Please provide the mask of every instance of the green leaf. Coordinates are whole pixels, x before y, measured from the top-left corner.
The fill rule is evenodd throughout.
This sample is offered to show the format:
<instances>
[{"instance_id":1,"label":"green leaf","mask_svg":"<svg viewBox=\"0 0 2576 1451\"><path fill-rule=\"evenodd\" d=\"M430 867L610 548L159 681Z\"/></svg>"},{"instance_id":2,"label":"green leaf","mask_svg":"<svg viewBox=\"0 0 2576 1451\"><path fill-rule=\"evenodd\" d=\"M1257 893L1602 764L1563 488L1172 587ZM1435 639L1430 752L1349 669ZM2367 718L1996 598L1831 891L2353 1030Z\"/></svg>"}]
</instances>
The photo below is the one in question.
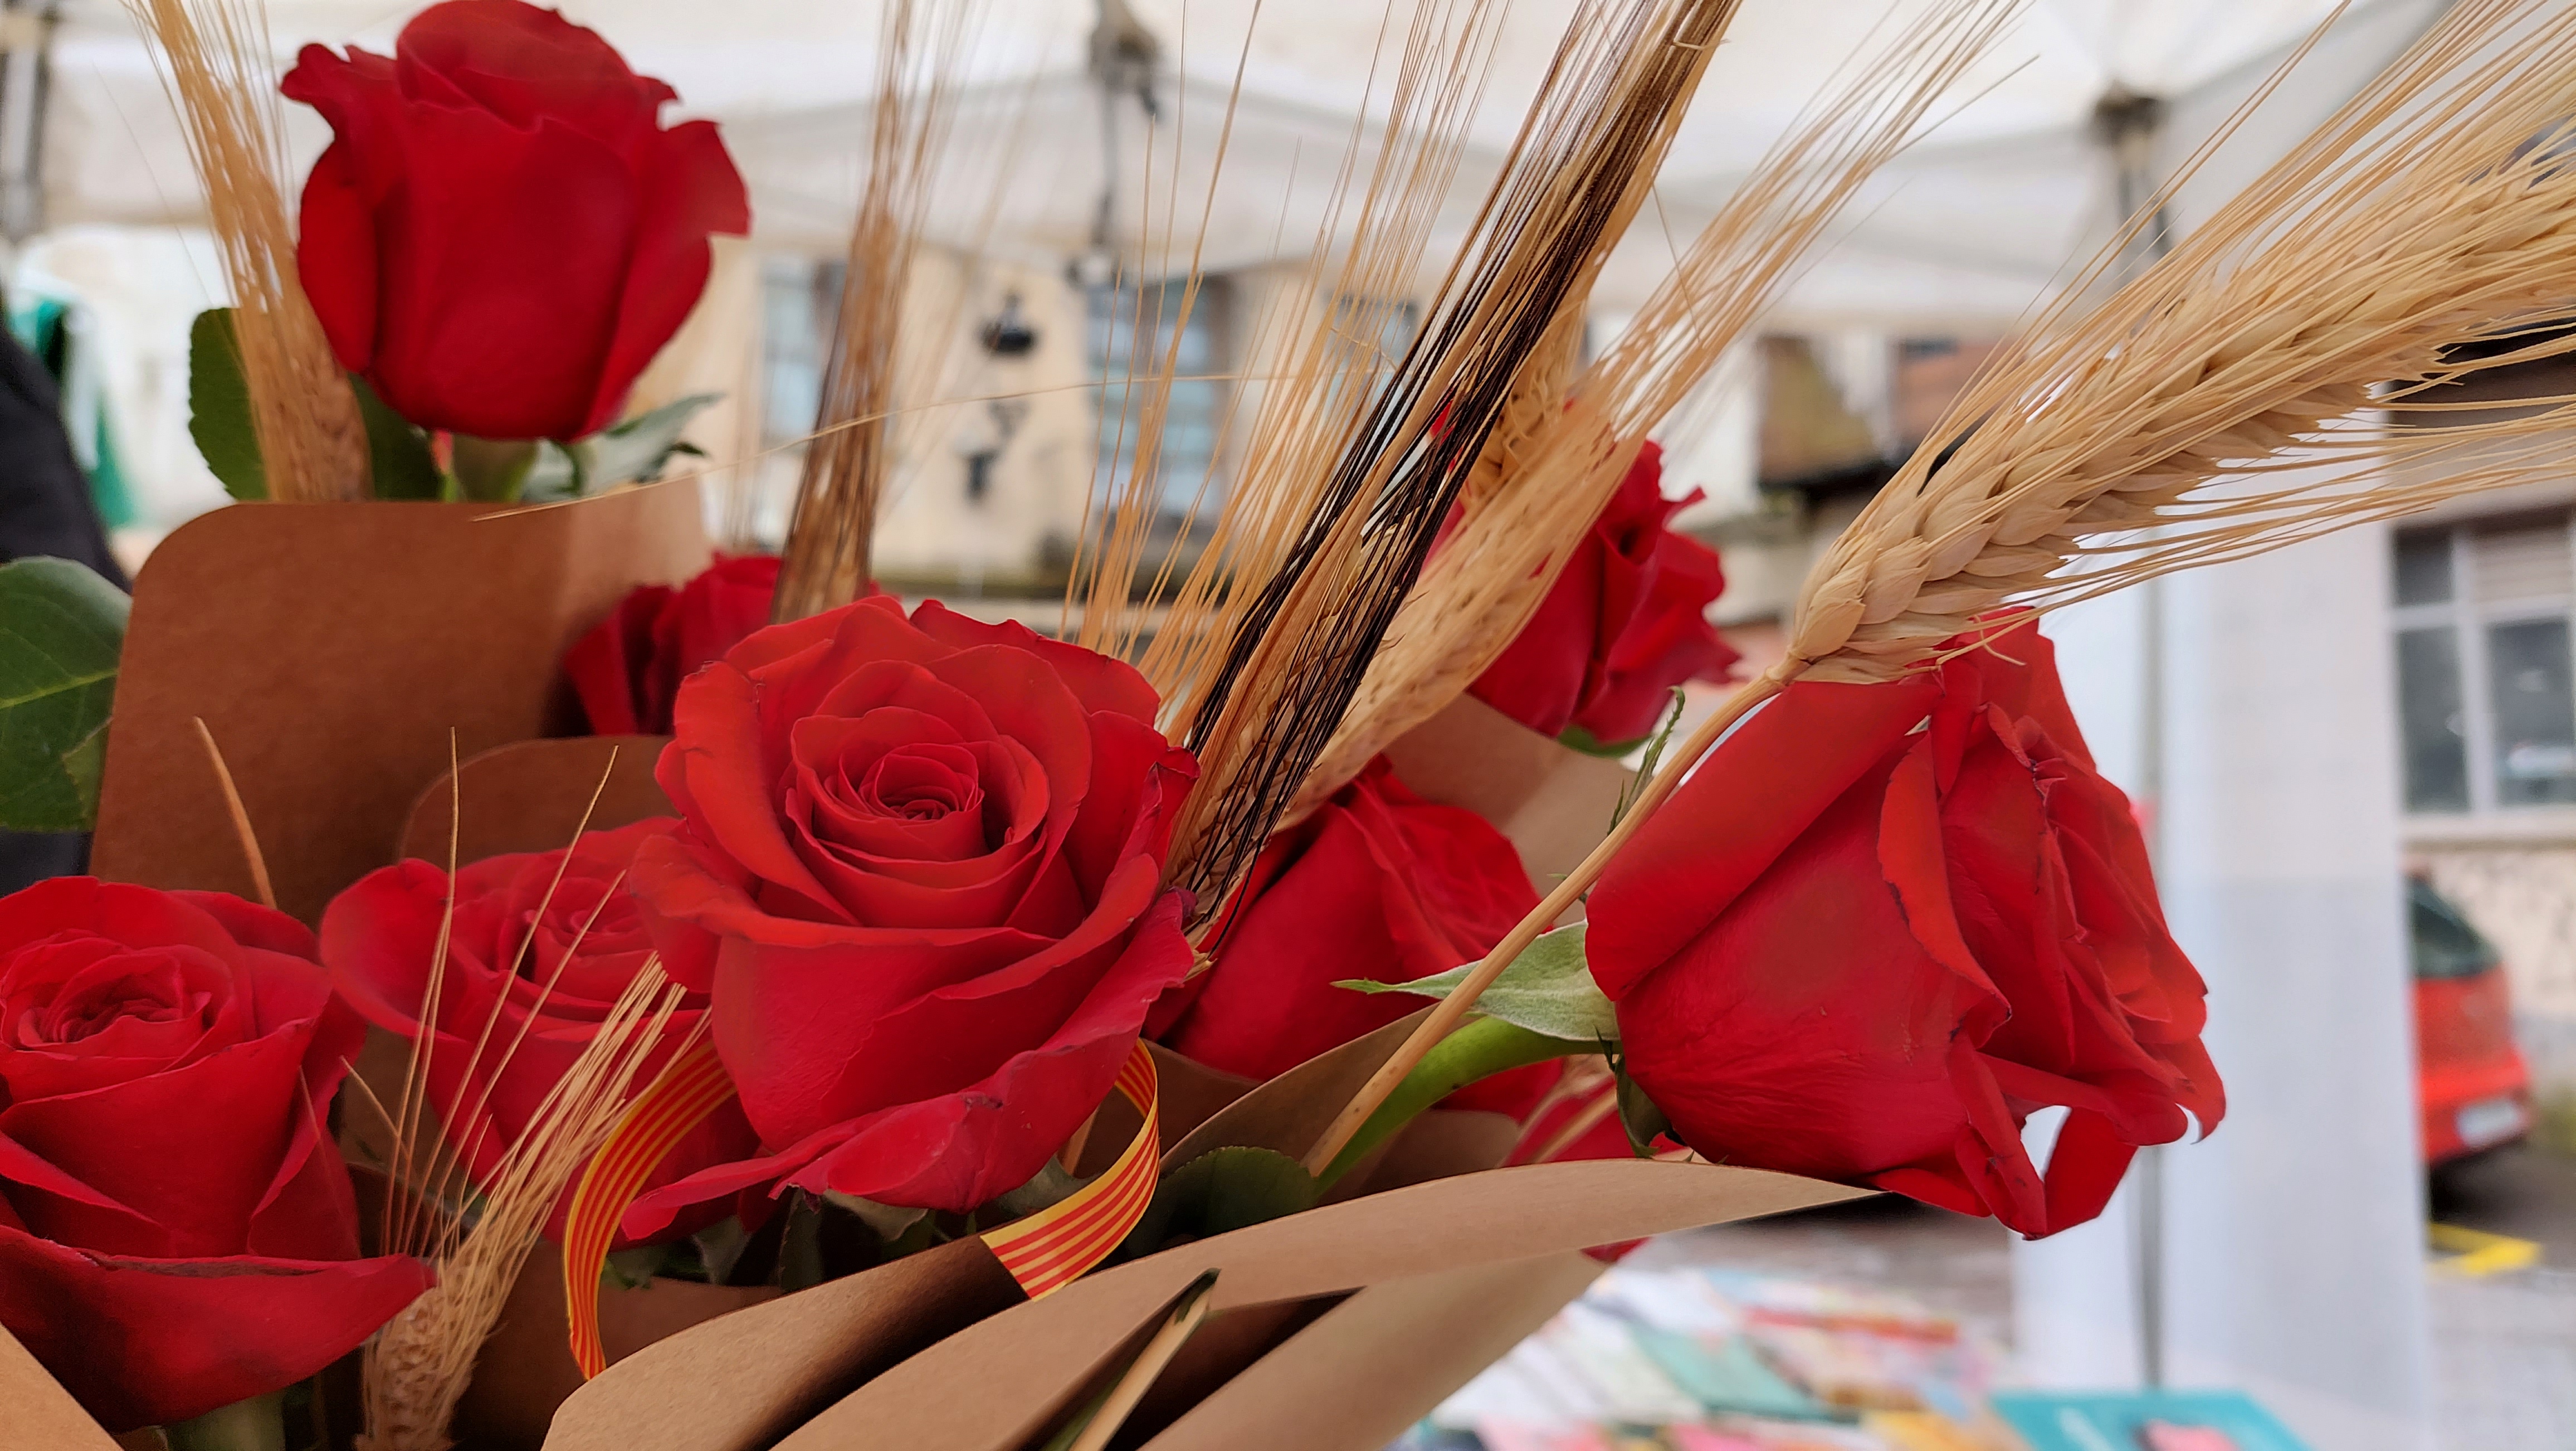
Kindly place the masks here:
<instances>
[{"instance_id":1,"label":"green leaf","mask_svg":"<svg viewBox=\"0 0 2576 1451\"><path fill-rule=\"evenodd\" d=\"M485 502L513 503L521 501L523 487L539 455L538 443L528 440L488 440L457 434L450 436L453 475L464 499Z\"/></svg>"},{"instance_id":2,"label":"green leaf","mask_svg":"<svg viewBox=\"0 0 2576 1451\"><path fill-rule=\"evenodd\" d=\"M634 1289L646 1287L654 1279L670 1256L670 1247L665 1245L645 1245L610 1252L603 1263L601 1289L619 1288Z\"/></svg>"},{"instance_id":3,"label":"green leaf","mask_svg":"<svg viewBox=\"0 0 2576 1451\"><path fill-rule=\"evenodd\" d=\"M1655 1140L1671 1132L1670 1120L1620 1064L1615 1067L1615 1087L1617 1110L1633 1151L1638 1157L1651 1157L1655 1151Z\"/></svg>"},{"instance_id":4,"label":"green leaf","mask_svg":"<svg viewBox=\"0 0 2576 1451\"><path fill-rule=\"evenodd\" d=\"M210 470L235 500L261 500L269 495L230 307L199 312L190 329L189 430Z\"/></svg>"},{"instance_id":5,"label":"green leaf","mask_svg":"<svg viewBox=\"0 0 2576 1451\"><path fill-rule=\"evenodd\" d=\"M425 434L385 404L359 375L349 374L349 381L357 399L369 445L373 497L382 500L439 500L442 490L442 478Z\"/></svg>"},{"instance_id":6,"label":"green leaf","mask_svg":"<svg viewBox=\"0 0 2576 1451\"><path fill-rule=\"evenodd\" d=\"M1584 954L1585 924L1577 923L1540 935L1476 1000L1475 1011L1550 1037L1585 1043L1611 1042L1619 1038L1615 1010L1590 975ZM1348 979L1335 985L1368 993L1403 992L1442 999L1468 976L1472 963L1433 976L1398 984Z\"/></svg>"},{"instance_id":7,"label":"green leaf","mask_svg":"<svg viewBox=\"0 0 2576 1451\"><path fill-rule=\"evenodd\" d=\"M1356 1133L1320 1178L1327 1188L1420 1113L1458 1089L1498 1073L1544 1061L1597 1051L1601 1045L1546 1036L1494 1016L1469 1022L1433 1046Z\"/></svg>"},{"instance_id":8,"label":"green leaf","mask_svg":"<svg viewBox=\"0 0 2576 1451\"><path fill-rule=\"evenodd\" d=\"M1686 692L1679 686L1671 687L1671 707L1660 728L1651 738L1637 768L1621 791L1610 820L1609 829L1615 831L1654 778L1687 704Z\"/></svg>"},{"instance_id":9,"label":"green leaf","mask_svg":"<svg viewBox=\"0 0 2576 1451\"><path fill-rule=\"evenodd\" d=\"M882 1239L889 1242L898 1240L929 1212L925 1209L893 1206L856 1196L825 1190L824 1198L829 1204L855 1215Z\"/></svg>"},{"instance_id":10,"label":"green leaf","mask_svg":"<svg viewBox=\"0 0 2576 1451\"><path fill-rule=\"evenodd\" d=\"M0 828L47 832L87 831L94 823L106 736L130 602L123 593L86 567L67 560L37 557L0 565Z\"/></svg>"},{"instance_id":11,"label":"green leaf","mask_svg":"<svg viewBox=\"0 0 2576 1451\"><path fill-rule=\"evenodd\" d=\"M571 443L547 443L527 480L524 498L533 502L574 498L623 483L656 479L675 454L700 454L695 447L681 441L680 435L697 413L720 400L718 393L688 396Z\"/></svg>"},{"instance_id":12,"label":"green leaf","mask_svg":"<svg viewBox=\"0 0 2576 1451\"><path fill-rule=\"evenodd\" d=\"M1297 1160L1267 1148L1234 1146L1215 1149L1184 1164L1162 1180L1149 1207L1126 1243L1138 1254L1161 1248L1179 1238L1206 1238L1312 1208L1320 1192L1318 1183Z\"/></svg>"},{"instance_id":13,"label":"green leaf","mask_svg":"<svg viewBox=\"0 0 2576 1451\"><path fill-rule=\"evenodd\" d=\"M657 477L675 452L696 450L681 442L680 435L698 412L721 400L719 394L702 394L686 397L618 424L571 446L575 451L588 453L582 462L582 491L588 492L631 481L649 481Z\"/></svg>"},{"instance_id":14,"label":"green leaf","mask_svg":"<svg viewBox=\"0 0 2576 1451\"><path fill-rule=\"evenodd\" d=\"M1601 742L1580 726L1569 726L1555 738L1559 744L1582 754L1615 760L1622 759L1637 748L1646 738L1640 737L1618 742Z\"/></svg>"},{"instance_id":15,"label":"green leaf","mask_svg":"<svg viewBox=\"0 0 2576 1451\"><path fill-rule=\"evenodd\" d=\"M285 1392L273 1391L213 1410L188 1420L162 1426L162 1440L175 1451L286 1451Z\"/></svg>"}]
</instances>

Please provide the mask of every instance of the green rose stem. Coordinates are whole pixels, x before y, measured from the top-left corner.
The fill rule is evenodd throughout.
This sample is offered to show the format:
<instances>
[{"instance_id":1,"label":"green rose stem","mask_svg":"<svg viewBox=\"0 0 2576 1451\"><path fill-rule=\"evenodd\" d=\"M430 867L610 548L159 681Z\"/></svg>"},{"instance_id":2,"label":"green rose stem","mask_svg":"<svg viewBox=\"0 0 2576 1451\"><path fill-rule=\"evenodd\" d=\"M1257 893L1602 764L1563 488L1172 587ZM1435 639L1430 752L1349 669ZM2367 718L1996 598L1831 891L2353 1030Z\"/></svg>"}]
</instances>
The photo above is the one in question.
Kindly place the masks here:
<instances>
[{"instance_id":1,"label":"green rose stem","mask_svg":"<svg viewBox=\"0 0 2576 1451\"><path fill-rule=\"evenodd\" d=\"M284 1391L244 1399L188 1420L163 1426L162 1431L172 1451L284 1451L286 1443L283 1416Z\"/></svg>"},{"instance_id":2,"label":"green rose stem","mask_svg":"<svg viewBox=\"0 0 2576 1451\"><path fill-rule=\"evenodd\" d=\"M1549 1037L1497 1018L1478 1018L1438 1042L1383 1101L1317 1177L1326 1189L1416 1116L1459 1088L1507 1070L1599 1050L1601 1045Z\"/></svg>"},{"instance_id":3,"label":"green rose stem","mask_svg":"<svg viewBox=\"0 0 2576 1451\"><path fill-rule=\"evenodd\" d=\"M532 440L490 440L451 434L451 469L460 497L471 501L517 503L539 453L538 444Z\"/></svg>"}]
</instances>

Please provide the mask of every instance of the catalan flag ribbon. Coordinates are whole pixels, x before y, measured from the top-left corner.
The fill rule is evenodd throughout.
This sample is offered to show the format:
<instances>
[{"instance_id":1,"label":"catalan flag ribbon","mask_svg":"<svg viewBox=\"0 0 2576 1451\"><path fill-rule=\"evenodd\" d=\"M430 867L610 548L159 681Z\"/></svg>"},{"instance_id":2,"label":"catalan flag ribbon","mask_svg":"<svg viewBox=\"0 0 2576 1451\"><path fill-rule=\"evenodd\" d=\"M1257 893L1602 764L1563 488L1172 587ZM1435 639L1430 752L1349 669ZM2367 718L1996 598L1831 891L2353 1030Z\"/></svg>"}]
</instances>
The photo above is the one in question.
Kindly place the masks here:
<instances>
[{"instance_id":1,"label":"catalan flag ribbon","mask_svg":"<svg viewBox=\"0 0 2576 1451\"><path fill-rule=\"evenodd\" d=\"M1136 1106L1143 1120L1135 1136L1109 1168L1072 1195L1040 1211L985 1233L985 1242L1030 1298L1040 1298L1070 1283L1104 1260L1140 1221L1153 1195L1159 1167L1158 1074L1151 1052L1139 1040L1122 1067L1113 1088Z\"/></svg>"},{"instance_id":2,"label":"catalan flag ribbon","mask_svg":"<svg viewBox=\"0 0 2576 1451\"><path fill-rule=\"evenodd\" d=\"M681 1139L736 1093L712 1045L701 1041L675 1062L629 1105L620 1123L587 1166L567 1212L562 1258L571 1351L586 1380L607 1367L598 1323L598 1289L601 1273L625 1212L651 1172Z\"/></svg>"},{"instance_id":3,"label":"catalan flag ribbon","mask_svg":"<svg viewBox=\"0 0 2576 1451\"><path fill-rule=\"evenodd\" d=\"M649 1173L677 1143L735 1093L711 1045L699 1043L631 1103L619 1125L587 1167L568 1210L563 1251L564 1287L573 1357L587 1379L607 1367L598 1322L598 1283L620 1223ZM1036 1299L1063 1287L1103 1261L1140 1220L1153 1195L1159 1163L1158 1074L1151 1052L1139 1041L1121 1068L1113 1089L1138 1106L1141 1128L1108 1169L1061 1202L984 1234L984 1240L1027 1294Z\"/></svg>"}]
</instances>

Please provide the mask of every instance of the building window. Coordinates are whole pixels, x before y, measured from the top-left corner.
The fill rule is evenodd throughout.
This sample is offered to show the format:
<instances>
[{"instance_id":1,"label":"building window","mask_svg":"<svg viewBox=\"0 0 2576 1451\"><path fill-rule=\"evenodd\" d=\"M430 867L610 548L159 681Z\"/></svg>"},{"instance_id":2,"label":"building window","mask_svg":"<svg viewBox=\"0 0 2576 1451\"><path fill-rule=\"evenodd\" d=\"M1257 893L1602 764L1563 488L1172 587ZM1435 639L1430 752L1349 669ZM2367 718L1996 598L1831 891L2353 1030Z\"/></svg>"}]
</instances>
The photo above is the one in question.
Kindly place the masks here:
<instances>
[{"instance_id":1,"label":"building window","mask_svg":"<svg viewBox=\"0 0 2576 1451\"><path fill-rule=\"evenodd\" d=\"M1137 466L1143 412L1151 396L1151 383L1170 357L1173 377L1155 461L1159 513L1173 521L1195 512L1202 525L1211 521L1223 495L1219 454L1230 390L1219 374L1225 366L1230 291L1223 278L1204 277L1183 321L1186 280L1094 287L1088 293L1086 350L1093 380L1100 385L1099 451L1091 488L1096 503L1113 501Z\"/></svg>"},{"instance_id":2,"label":"building window","mask_svg":"<svg viewBox=\"0 0 2576 1451\"><path fill-rule=\"evenodd\" d=\"M2576 660L2571 660L2571 605L2576 589L2576 520L2558 512L2399 532L2394 549L2394 624L2407 809L2418 814L2475 813L2576 804Z\"/></svg>"},{"instance_id":3,"label":"building window","mask_svg":"<svg viewBox=\"0 0 2576 1451\"><path fill-rule=\"evenodd\" d=\"M833 337L845 265L841 260L781 255L762 260L761 384L763 444L771 448L805 439L816 426L824 372Z\"/></svg>"}]
</instances>

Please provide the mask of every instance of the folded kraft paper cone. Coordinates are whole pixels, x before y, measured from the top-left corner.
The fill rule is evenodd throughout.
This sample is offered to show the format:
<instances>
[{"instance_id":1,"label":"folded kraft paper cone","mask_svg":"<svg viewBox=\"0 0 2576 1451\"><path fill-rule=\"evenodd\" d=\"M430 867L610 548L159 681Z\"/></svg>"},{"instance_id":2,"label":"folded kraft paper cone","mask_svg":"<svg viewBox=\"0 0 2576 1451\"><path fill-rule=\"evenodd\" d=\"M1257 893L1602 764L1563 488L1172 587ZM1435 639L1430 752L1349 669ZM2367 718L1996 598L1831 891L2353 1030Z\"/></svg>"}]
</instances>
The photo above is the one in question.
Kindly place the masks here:
<instances>
[{"instance_id":1,"label":"folded kraft paper cone","mask_svg":"<svg viewBox=\"0 0 2576 1451\"><path fill-rule=\"evenodd\" d=\"M1547 893L1607 835L1615 809L1633 774L1620 762L1579 752L1529 729L1469 695L1461 694L1440 712L1387 747L1386 754L1398 778L1426 799L1475 811L1499 828L1518 850L1537 890Z\"/></svg>"},{"instance_id":2,"label":"folded kraft paper cone","mask_svg":"<svg viewBox=\"0 0 2576 1451\"><path fill-rule=\"evenodd\" d=\"M1050 1297L1011 1308L950 1336L871 1381L779 1443L780 1451L846 1451L896 1445L919 1451L1019 1451L1055 1421L1123 1344L1152 1323L1207 1270L1219 1272L1211 1296L1216 1313L1482 1269L1501 1272L1484 1284L1508 1288L1533 1263L1592 1245L1833 1202L1865 1192L1789 1176L1696 1163L1620 1160L1530 1165L1451 1177L1326 1206L1185 1245L1083 1279ZM1311 1432L1292 1443L1316 1451L1375 1451L1385 1440L1325 1441L1307 1418L1317 1402L1340 1401L1364 1431L1417 1418L1471 1377L1478 1364L1391 1365L1354 1376L1345 1371L1364 1360L1361 1347L1340 1344L1329 1313L1288 1343L1306 1342L1292 1363L1265 1374L1228 1413L1245 1421L1272 1419ZM1443 1323L1470 1325L1484 1313L1470 1294ZM1367 1340L1378 1332L1360 1315L1342 1331ZM1558 1286L1567 1299L1581 1287L1568 1275ZM647 1437L631 1445L679 1446Z\"/></svg>"},{"instance_id":3,"label":"folded kraft paper cone","mask_svg":"<svg viewBox=\"0 0 2576 1451\"><path fill-rule=\"evenodd\" d=\"M537 739L498 746L461 762L453 785L443 764L412 804L395 855L445 865L453 838L459 865L496 855L553 850L570 845L578 829L609 830L648 818L677 814L654 778L654 765L669 737L636 735Z\"/></svg>"},{"instance_id":4,"label":"folded kraft paper cone","mask_svg":"<svg viewBox=\"0 0 2576 1451\"><path fill-rule=\"evenodd\" d=\"M685 580L709 558L694 483L616 492L570 506L514 511L487 505L410 503L235 505L186 523L156 548L137 579L107 750L93 860L98 875L157 886L252 893L250 873L193 717L202 717L224 755L265 856L281 908L310 922L339 887L389 859L418 794L448 766L451 727L462 756L572 727L575 709L558 667L565 648L636 584Z\"/></svg>"},{"instance_id":5,"label":"folded kraft paper cone","mask_svg":"<svg viewBox=\"0 0 2576 1451\"><path fill-rule=\"evenodd\" d=\"M899 1445L923 1451L1019 1451L1116 1366L1205 1268L1219 1269L1214 1316L1164 1377L1188 1392L1146 1401L1175 1445L1211 1445L1266 1417L1306 1433L1267 1444L1377 1451L1376 1428L1416 1419L1589 1283L1585 1247L1856 1197L1867 1191L1757 1171L1633 1160L1539 1165L1414 1180L1405 1152L1460 1161L1455 1139L1476 1137L1485 1114L1432 1114L1351 1177L1401 1185L1177 1248L1089 1277L1042 1301L1025 1302L979 1241L964 1241L711 1321L642 1350L576 1392L557 1414L545 1451L749 1451L774 1444L802 1451ZM1419 1019L1418 1013L1245 1092L1166 1145L1167 1169L1227 1143L1301 1154ZM1375 1347L1431 1323L1462 1346L1453 1354L1381 1354ZM1489 1135L1476 1152L1498 1158L1509 1138ZM1323 1422L1299 1419L1321 1401L1336 1407ZM886 1350L908 1343L915 1352L892 1364ZM849 1392L833 1405L817 1397L835 1385Z\"/></svg>"}]
</instances>

